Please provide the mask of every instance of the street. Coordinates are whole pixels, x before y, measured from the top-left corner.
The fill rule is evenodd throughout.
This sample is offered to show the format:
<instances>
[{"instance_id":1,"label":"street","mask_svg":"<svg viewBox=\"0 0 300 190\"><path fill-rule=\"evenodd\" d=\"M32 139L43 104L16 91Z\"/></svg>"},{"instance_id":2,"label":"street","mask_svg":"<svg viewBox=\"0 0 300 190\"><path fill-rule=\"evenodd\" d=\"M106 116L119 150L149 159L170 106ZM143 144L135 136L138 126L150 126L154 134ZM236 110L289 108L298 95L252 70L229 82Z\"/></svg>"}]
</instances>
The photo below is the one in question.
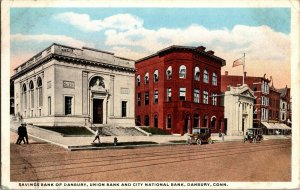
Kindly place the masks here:
<instances>
[{"instance_id":1,"label":"street","mask_svg":"<svg viewBox=\"0 0 300 190\"><path fill-rule=\"evenodd\" d=\"M291 180L291 140L267 140L257 144L237 142L226 142L213 144L164 146L129 149L74 151L68 151L57 146L41 142L34 142L28 145L25 144L17 145L11 142L11 181L112 181L179 181L222 181L241 182L260 181L265 182L270 181L287 182Z\"/></svg>"}]
</instances>

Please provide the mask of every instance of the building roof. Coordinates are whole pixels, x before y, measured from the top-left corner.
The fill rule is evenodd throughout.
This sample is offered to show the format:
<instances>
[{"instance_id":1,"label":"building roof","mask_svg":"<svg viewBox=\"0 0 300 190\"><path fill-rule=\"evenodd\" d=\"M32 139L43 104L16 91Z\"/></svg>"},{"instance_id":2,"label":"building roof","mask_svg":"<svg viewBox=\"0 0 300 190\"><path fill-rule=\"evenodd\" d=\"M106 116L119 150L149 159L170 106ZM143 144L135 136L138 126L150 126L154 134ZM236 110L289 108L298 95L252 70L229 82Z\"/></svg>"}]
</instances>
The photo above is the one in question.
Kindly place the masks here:
<instances>
[{"instance_id":1,"label":"building roof","mask_svg":"<svg viewBox=\"0 0 300 190\"><path fill-rule=\"evenodd\" d=\"M104 67L126 70L133 72L135 71L134 66L134 61L129 59L124 58L115 56L114 53L104 51L86 47L82 47L82 49L68 46L54 43L48 47L34 56L24 63L14 69L16 73L11 77L12 80L22 75L32 69L49 60L54 59L62 59L76 63L90 64L99 66Z\"/></svg>"},{"instance_id":2,"label":"building roof","mask_svg":"<svg viewBox=\"0 0 300 190\"><path fill-rule=\"evenodd\" d=\"M197 47L191 46L184 46L172 45L153 54L146 57L140 59L135 62L138 63L145 60L149 59L156 56L171 52L172 51L181 50L185 50L190 51L204 55L209 57L217 61L218 61L224 66L226 65L226 61L223 59L214 55L214 52L210 50L208 51L204 51L206 48L202 46Z\"/></svg>"}]
</instances>

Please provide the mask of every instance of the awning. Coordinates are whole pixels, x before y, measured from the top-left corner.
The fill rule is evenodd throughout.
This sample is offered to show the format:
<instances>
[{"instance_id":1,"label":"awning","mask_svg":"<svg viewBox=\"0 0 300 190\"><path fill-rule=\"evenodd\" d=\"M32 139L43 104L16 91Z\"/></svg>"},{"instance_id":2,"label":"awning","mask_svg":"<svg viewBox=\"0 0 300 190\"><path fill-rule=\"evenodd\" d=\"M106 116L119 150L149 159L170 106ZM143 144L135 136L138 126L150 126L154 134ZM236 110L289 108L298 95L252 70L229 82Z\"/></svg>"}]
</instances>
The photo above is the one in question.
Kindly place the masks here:
<instances>
[{"instance_id":1,"label":"awning","mask_svg":"<svg viewBox=\"0 0 300 190\"><path fill-rule=\"evenodd\" d=\"M268 129L273 129L275 128L268 123L269 122L261 122L265 128L266 127Z\"/></svg>"},{"instance_id":2,"label":"awning","mask_svg":"<svg viewBox=\"0 0 300 190\"><path fill-rule=\"evenodd\" d=\"M267 129L282 130L291 130L291 127L290 127L283 123L275 123L261 122L265 128L266 127Z\"/></svg>"}]
</instances>

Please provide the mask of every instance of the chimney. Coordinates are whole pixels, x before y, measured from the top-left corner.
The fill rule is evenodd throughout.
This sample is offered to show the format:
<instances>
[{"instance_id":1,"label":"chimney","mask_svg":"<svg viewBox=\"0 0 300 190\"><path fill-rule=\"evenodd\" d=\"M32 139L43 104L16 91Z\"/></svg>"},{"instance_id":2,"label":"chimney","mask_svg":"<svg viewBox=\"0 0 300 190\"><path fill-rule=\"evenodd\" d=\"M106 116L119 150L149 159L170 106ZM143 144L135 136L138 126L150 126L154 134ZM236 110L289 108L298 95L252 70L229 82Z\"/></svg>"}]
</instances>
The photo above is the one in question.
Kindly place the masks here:
<instances>
[{"instance_id":1,"label":"chimney","mask_svg":"<svg viewBox=\"0 0 300 190\"><path fill-rule=\"evenodd\" d=\"M205 52L211 55L214 55L214 51L210 50L209 51Z\"/></svg>"},{"instance_id":2,"label":"chimney","mask_svg":"<svg viewBox=\"0 0 300 190\"><path fill-rule=\"evenodd\" d=\"M228 71L225 71L225 76L228 76Z\"/></svg>"},{"instance_id":3,"label":"chimney","mask_svg":"<svg viewBox=\"0 0 300 190\"><path fill-rule=\"evenodd\" d=\"M203 51L206 49L204 46L200 46L196 48L196 50Z\"/></svg>"}]
</instances>

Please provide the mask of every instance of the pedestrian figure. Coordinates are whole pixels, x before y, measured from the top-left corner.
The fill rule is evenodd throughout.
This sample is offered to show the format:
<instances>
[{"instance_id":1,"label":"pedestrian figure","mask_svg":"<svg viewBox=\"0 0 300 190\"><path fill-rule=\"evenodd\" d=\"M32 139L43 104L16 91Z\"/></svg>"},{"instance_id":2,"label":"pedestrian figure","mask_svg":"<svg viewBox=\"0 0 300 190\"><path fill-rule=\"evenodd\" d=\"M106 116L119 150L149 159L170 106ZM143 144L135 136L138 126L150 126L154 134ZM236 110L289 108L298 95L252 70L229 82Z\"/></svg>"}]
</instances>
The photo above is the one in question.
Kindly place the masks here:
<instances>
[{"instance_id":1,"label":"pedestrian figure","mask_svg":"<svg viewBox=\"0 0 300 190\"><path fill-rule=\"evenodd\" d=\"M28 139L28 133L27 132L26 123L24 123L24 130L23 128L24 132L24 136L26 140L26 143L29 144ZM25 141L24 139L24 143L25 145Z\"/></svg>"},{"instance_id":2,"label":"pedestrian figure","mask_svg":"<svg viewBox=\"0 0 300 190\"><path fill-rule=\"evenodd\" d=\"M100 131L97 127L95 138L93 141L93 144L95 140L98 139L98 140L100 144Z\"/></svg>"},{"instance_id":3,"label":"pedestrian figure","mask_svg":"<svg viewBox=\"0 0 300 190\"><path fill-rule=\"evenodd\" d=\"M24 124L21 124L18 128L18 138L16 144L19 144L20 145L22 141L23 141L25 145L25 141L24 136L25 138L24 133Z\"/></svg>"}]
</instances>

